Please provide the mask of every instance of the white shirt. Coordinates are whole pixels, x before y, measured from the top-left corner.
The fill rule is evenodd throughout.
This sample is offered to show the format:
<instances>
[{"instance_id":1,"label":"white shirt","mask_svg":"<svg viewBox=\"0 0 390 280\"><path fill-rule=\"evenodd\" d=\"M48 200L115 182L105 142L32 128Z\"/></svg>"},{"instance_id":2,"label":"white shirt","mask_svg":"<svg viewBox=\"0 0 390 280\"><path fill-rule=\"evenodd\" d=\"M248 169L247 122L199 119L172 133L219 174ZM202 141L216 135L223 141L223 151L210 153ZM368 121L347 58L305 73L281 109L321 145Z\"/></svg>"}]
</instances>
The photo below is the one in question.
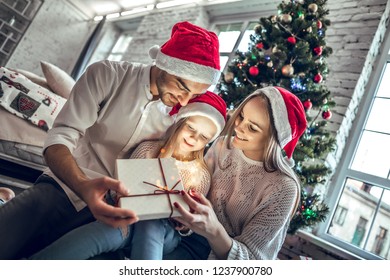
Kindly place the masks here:
<instances>
[{"instance_id":1,"label":"white shirt","mask_svg":"<svg viewBox=\"0 0 390 280\"><path fill-rule=\"evenodd\" d=\"M117 158L127 158L133 148L143 140L159 139L173 122L173 118L168 115L171 108L163 104L160 100L152 101L153 96L150 92L150 75L151 65L145 65L136 63L105 61L91 64L76 83L68 100L56 119L44 145L44 149L55 144L62 144L68 147L82 171L91 179L106 176L114 177L115 171L115 162ZM66 192L76 209L80 210L87 205L69 188L48 169L44 172L54 178Z\"/></svg>"}]
</instances>

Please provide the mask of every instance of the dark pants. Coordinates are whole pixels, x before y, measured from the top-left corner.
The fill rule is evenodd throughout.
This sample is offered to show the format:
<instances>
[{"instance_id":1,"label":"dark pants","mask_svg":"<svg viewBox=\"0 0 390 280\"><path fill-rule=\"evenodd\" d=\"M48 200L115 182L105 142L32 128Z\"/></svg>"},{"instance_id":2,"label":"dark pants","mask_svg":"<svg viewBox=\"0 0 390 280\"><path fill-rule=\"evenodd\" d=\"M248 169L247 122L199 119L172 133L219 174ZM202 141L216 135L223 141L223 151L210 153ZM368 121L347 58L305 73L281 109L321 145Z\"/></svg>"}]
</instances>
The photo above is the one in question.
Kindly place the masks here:
<instances>
[{"instance_id":1,"label":"dark pants","mask_svg":"<svg viewBox=\"0 0 390 280\"><path fill-rule=\"evenodd\" d=\"M18 259L27 257L43 248L69 231L77 227L90 222L94 220L93 216L87 207L79 212L77 212L60 186L50 177L43 175L38 178L34 186L24 191L5 204L0 209L0 259Z\"/></svg>"},{"instance_id":2,"label":"dark pants","mask_svg":"<svg viewBox=\"0 0 390 280\"><path fill-rule=\"evenodd\" d=\"M209 254L211 250L209 245L207 241L204 237L194 233L187 237L182 237L181 241L174 251L168 254L163 256L163 260L203 260L207 259Z\"/></svg>"}]
</instances>

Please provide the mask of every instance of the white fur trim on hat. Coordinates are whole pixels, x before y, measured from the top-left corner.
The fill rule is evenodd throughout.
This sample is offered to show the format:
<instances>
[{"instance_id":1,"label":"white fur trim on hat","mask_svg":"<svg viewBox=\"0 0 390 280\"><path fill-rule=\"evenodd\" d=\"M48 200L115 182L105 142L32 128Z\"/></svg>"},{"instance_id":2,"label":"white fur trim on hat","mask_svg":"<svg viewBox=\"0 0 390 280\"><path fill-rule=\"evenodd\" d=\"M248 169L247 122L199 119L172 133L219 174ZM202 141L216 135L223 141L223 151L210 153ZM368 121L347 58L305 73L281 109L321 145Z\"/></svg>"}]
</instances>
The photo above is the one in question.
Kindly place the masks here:
<instances>
[{"instance_id":1,"label":"white fur trim on hat","mask_svg":"<svg viewBox=\"0 0 390 280\"><path fill-rule=\"evenodd\" d=\"M272 112L276 129L277 131L278 139L282 148L288 143L292 140L292 134L291 127L289 122L287 110L286 105L282 96L276 87L268 87L260 90L268 97L271 104Z\"/></svg>"},{"instance_id":2,"label":"white fur trim on hat","mask_svg":"<svg viewBox=\"0 0 390 280\"><path fill-rule=\"evenodd\" d=\"M208 118L212 120L216 126L217 127L217 131L213 138L208 142L211 142L217 138L222 131L225 125L225 120L224 118L219 111L212 106L206 103L200 102L193 102L195 103L190 103L185 106L186 107L181 107L178 113L177 114L176 121L182 118L193 116L203 116Z\"/></svg>"},{"instance_id":3,"label":"white fur trim on hat","mask_svg":"<svg viewBox=\"0 0 390 280\"><path fill-rule=\"evenodd\" d=\"M149 55L156 60L156 66L172 75L174 75L190 81L206 84L217 84L220 77L221 72L214 68L207 66L169 56L162 53L160 49L155 46L149 50ZM157 54L154 53L157 51Z\"/></svg>"}]
</instances>

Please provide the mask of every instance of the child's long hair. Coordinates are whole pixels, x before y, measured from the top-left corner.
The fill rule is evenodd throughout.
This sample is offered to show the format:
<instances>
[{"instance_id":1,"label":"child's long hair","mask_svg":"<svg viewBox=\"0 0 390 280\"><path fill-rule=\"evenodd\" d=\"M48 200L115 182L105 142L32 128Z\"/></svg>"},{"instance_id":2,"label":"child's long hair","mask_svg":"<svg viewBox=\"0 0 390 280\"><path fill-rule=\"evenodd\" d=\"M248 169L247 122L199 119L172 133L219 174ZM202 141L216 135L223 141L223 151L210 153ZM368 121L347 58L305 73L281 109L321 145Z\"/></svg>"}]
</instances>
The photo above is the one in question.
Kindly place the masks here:
<instances>
[{"instance_id":1,"label":"child's long hair","mask_svg":"<svg viewBox=\"0 0 390 280\"><path fill-rule=\"evenodd\" d=\"M229 119L224 129L221 134L224 136L224 144L226 148L231 149L231 141L232 137L235 133L234 131L236 119L239 117L243 108L249 101L255 97L260 97L265 103L267 108L267 112L270 120L270 136L265 146L264 164L264 168L266 172L270 172L279 171L293 179L296 183L298 188L298 198L295 205L293 215L294 215L299 203L300 199L300 187L301 183L297 175L287 162L285 158L277 137L277 132L275 127L274 122L271 105L269 100L267 96L263 93L261 91L257 91L249 96L237 107L232 115Z\"/></svg>"},{"instance_id":2,"label":"child's long hair","mask_svg":"<svg viewBox=\"0 0 390 280\"><path fill-rule=\"evenodd\" d=\"M177 136L179 132L185 126L188 119L188 117L180 119L169 128L165 135L164 139L164 143L162 148L159 154L155 156L162 157L171 157L173 154L177 146ZM201 167L206 169L208 171L207 166L204 161L204 153L205 147L201 149L201 150L193 152L193 158L199 163Z\"/></svg>"}]
</instances>

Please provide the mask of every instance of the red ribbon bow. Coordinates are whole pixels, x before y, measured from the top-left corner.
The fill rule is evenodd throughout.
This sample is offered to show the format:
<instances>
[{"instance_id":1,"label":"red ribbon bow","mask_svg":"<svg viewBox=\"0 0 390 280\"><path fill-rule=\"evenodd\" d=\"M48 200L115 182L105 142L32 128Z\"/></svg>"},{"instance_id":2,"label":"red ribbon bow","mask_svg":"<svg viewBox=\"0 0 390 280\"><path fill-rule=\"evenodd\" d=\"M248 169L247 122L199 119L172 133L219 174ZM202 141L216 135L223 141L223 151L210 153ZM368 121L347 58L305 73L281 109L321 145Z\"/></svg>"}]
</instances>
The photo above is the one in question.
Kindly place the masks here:
<instances>
[{"instance_id":1,"label":"red ribbon bow","mask_svg":"<svg viewBox=\"0 0 390 280\"><path fill-rule=\"evenodd\" d=\"M130 195L126 197L130 197L144 196L155 195L161 195L166 194L171 211L169 217L170 219L172 215L174 210L172 206L172 204L170 196L172 194L180 194L180 190L174 190L176 186L180 183L181 180L179 180L175 183L173 187L169 189L166 180L165 175L160 157L158 159L160 169L163 179L164 186L159 186L155 184L143 181L144 184L150 185L158 189L153 192L154 193L148 194Z\"/></svg>"}]
</instances>

